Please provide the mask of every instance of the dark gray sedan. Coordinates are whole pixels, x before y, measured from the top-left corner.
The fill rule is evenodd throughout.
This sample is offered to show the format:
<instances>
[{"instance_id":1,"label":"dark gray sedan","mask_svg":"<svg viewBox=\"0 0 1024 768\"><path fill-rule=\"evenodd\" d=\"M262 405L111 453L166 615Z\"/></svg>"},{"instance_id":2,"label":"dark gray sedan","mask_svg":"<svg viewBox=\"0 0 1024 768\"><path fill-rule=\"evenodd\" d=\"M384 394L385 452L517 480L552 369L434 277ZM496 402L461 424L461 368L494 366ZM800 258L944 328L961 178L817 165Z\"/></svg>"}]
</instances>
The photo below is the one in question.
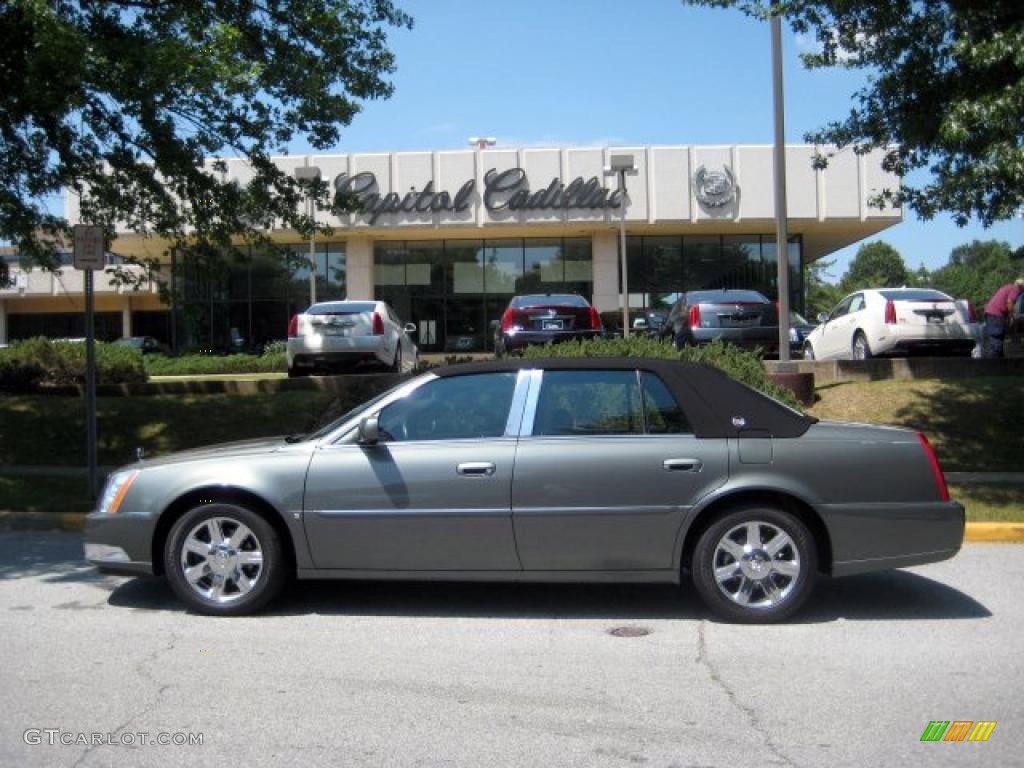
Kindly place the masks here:
<instances>
[{"instance_id":1,"label":"dark gray sedan","mask_svg":"<svg viewBox=\"0 0 1024 768\"><path fill-rule=\"evenodd\" d=\"M686 572L711 610L729 621L764 622L787 618L805 602L819 572L838 576L944 560L960 550L965 510L949 498L941 469L925 436L904 429L817 422L705 366L645 358L578 360L518 360L455 366L421 375L370 401L314 434L212 447L137 463L112 474L85 531L86 556L106 572L164 574L181 600L200 613L229 615L254 612L276 596L287 578L418 579L575 582L681 582Z\"/></svg>"}]
</instances>

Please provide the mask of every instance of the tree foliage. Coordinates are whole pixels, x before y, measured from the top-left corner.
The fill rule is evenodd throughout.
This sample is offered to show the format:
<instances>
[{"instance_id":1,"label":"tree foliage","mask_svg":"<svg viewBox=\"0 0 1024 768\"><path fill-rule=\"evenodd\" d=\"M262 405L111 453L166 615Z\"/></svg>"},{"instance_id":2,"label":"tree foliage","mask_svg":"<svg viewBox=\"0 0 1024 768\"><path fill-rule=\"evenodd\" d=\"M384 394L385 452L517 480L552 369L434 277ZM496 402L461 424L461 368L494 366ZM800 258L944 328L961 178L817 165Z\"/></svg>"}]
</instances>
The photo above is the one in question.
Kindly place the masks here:
<instances>
[{"instance_id":1,"label":"tree foliage","mask_svg":"<svg viewBox=\"0 0 1024 768\"><path fill-rule=\"evenodd\" d=\"M909 275L901 254L891 245L883 241L877 241L861 245L846 271L840 282L843 294L865 288L898 287L907 285Z\"/></svg>"},{"instance_id":2,"label":"tree foliage","mask_svg":"<svg viewBox=\"0 0 1024 768\"><path fill-rule=\"evenodd\" d=\"M807 317L813 320L818 314L829 312L844 296L843 289L827 280L832 275L829 271L835 264L834 260L829 261L820 260L807 265L804 276Z\"/></svg>"},{"instance_id":3,"label":"tree foliage","mask_svg":"<svg viewBox=\"0 0 1024 768\"><path fill-rule=\"evenodd\" d=\"M946 265L932 272L930 276L932 286L956 298L970 300L978 313L983 311L984 306L998 288L1024 274L1024 248L1014 252L1007 242L994 240L982 241L975 240L969 244L964 244L954 248Z\"/></svg>"},{"instance_id":4,"label":"tree foliage","mask_svg":"<svg viewBox=\"0 0 1024 768\"><path fill-rule=\"evenodd\" d=\"M54 237L67 236L67 221L48 212L46 201L66 189L83 195L81 211L84 222L161 237L173 243L223 248L237 235L258 239L262 223L274 219L308 232L313 222L299 213L304 190L270 160L296 138L304 138L317 150L334 147L364 100L388 97L393 89L385 77L394 70L394 58L385 45L388 26L411 26L411 19L387 0L205 0L201 2L48 0L12 0L0 4L0 81L5 96L0 101L0 238L13 242L25 258L44 264L52 263ZM245 185L224 182L216 157L242 156L252 169L252 180Z\"/></svg>"},{"instance_id":5,"label":"tree foliage","mask_svg":"<svg viewBox=\"0 0 1024 768\"><path fill-rule=\"evenodd\" d=\"M850 114L807 136L810 142L854 147L859 151L885 149L884 167L905 179L898 189L885 189L874 202L907 204L926 220L945 210L962 226L975 216L985 225L1012 218L1024 207L1024 4L1019 0L887 0L782 0L686 0L692 4L738 8L749 15L766 18L773 12L781 13L796 33L815 35L821 52L802 55L808 68L840 67L864 69L868 74L867 85L856 94ZM928 169L931 180L915 187L904 178L917 169Z\"/></svg>"}]
</instances>

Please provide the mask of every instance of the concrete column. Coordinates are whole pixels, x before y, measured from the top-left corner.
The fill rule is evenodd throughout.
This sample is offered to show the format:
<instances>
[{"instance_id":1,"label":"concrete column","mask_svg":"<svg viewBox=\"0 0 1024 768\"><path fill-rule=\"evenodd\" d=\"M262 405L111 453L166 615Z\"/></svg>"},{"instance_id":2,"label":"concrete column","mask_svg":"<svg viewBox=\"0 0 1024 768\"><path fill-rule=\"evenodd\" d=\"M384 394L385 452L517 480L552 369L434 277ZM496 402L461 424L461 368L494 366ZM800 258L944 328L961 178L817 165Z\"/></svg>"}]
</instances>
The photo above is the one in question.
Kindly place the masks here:
<instances>
[{"instance_id":1,"label":"concrete column","mask_svg":"<svg viewBox=\"0 0 1024 768\"><path fill-rule=\"evenodd\" d=\"M0 300L0 344L8 344L7 316L7 302L3 300Z\"/></svg>"},{"instance_id":2,"label":"concrete column","mask_svg":"<svg viewBox=\"0 0 1024 768\"><path fill-rule=\"evenodd\" d=\"M616 231L609 230L595 233L592 240L593 274L593 303L600 312L614 311L620 309L620 300L618 270L618 240Z\"/></svg>"},{"instance_id":3,"label":"concrete column","mask_svg":"<svg viewBox=\"0 0 1024 768\"><path fill-rule=\"evenodd\" d=\"M130 297L125 297L122 306L122 337L128 337L133 335L132 328L132 316L131 301Z\"/></svg>"},{"instance_id":4,"label":"concrete column","mask_svg":"<svg viewBox=\"0 0 1024 768\"><path fill-rule=\"evenodd\" d=\"M346 298L350 300L368 300L373 298L374 281L373 262L373 242L370 238L362 237L351 237L346 240Z\"/></svg>"}]
</instances>

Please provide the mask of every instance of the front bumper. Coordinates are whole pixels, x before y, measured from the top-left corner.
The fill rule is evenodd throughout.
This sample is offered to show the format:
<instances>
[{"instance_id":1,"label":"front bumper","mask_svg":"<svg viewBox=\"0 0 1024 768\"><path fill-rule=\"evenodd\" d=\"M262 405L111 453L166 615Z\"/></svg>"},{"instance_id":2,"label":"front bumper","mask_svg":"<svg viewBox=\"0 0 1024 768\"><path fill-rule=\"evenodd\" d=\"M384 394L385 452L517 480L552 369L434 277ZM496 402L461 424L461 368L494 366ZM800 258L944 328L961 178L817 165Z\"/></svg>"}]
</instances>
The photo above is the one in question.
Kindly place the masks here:
<instances>
[{"instance_id":1,"label":"front bumper","mask_svg":"<svg viewBox=\"0 0 1024 768\"><path fill-rule=\"evenodd\" d=\"M129 514L104 515L93 513L87 516L83 538L86 560L97 567L101 572L122 575L141 575L154 573L152 543L155 521L148 515Z\"/></svg>"}]
</instances>

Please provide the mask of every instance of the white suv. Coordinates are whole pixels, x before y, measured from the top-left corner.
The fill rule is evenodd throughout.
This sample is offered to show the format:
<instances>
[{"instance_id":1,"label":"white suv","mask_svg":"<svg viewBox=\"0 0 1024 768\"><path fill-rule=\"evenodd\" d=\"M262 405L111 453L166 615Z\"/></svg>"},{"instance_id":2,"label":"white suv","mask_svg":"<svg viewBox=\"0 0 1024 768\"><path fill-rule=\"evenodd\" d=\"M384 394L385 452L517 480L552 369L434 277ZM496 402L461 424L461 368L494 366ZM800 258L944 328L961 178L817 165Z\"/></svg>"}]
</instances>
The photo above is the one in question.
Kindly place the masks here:
<instances>
[{"instance_id":1,"label":"white suv","mask_svg":"<svg viewBox=\"0 0 1024 768\"><path fill-rule=\"evenodd\" d=\"M818 315L819 326L806 337L803 348L804 359L867 359L875 356L923 353L950 356L970 356L975 344L973 309L968 302L958 301L937 290L917 288L882 288L861 290L846 297L831 313Z\"/></svg>"},{"instance_id":2,"label":"white suv","mask_svg":"<svg viewBox=\"0 0 1024 768\"><path fill-rule=\"evenodd\" d=\"M418 349L409 336L417 330L414 324L403 324L388 304L380 301L331 301L314 304L306 312L292 316L289 324L286 352L289 377L307 375L319 369L328 368L344 370L361 361L378 362L396 373L414 369L418 363Z\"/></svg>"}]
</instances>

